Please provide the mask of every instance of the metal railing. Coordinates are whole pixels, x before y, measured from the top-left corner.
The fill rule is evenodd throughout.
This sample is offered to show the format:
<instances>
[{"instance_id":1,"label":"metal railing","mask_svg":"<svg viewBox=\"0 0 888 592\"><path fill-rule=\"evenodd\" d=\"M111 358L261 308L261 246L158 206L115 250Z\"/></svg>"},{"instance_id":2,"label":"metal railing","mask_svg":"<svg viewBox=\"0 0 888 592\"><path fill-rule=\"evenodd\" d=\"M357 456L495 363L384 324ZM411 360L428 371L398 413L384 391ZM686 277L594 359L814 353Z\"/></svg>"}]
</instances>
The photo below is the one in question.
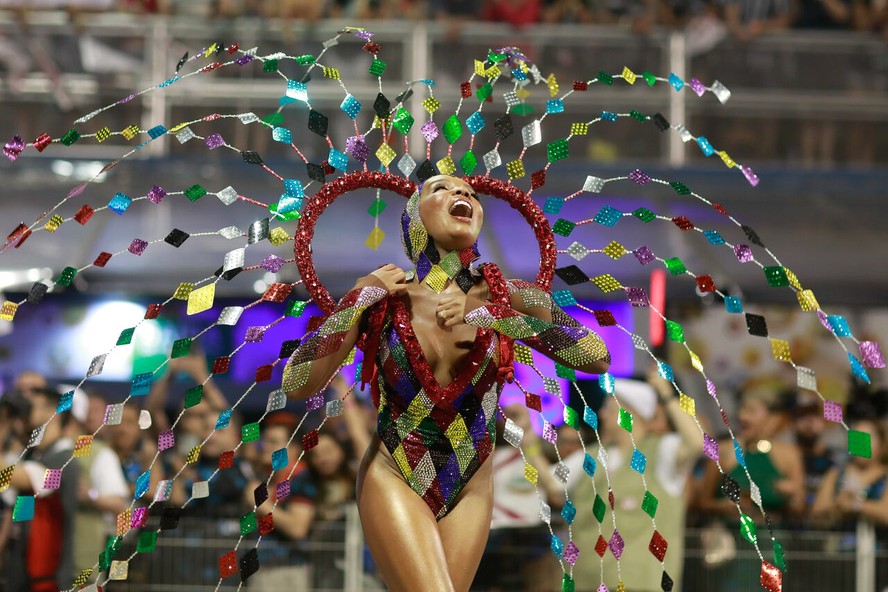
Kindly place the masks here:
<instances>
[{"instance_id":1,"label":"metal railing","mask_svg":"<svg viewBox=\"0 0 888 592\"><path fill-rule=\"evenodd\" d=\"M259 546L260 570L246 581L246 587L259 592L275 592L274 588L263 585L275 570L282 570L293 584L292 589L308 592L380 592L385 589L365 546L357 510L351 505L340 521L316 522L307 540L287 542L274 535L264 537ZM884 540L880 543L871 524L860 521L856 531L798 530L776 531L775 535L784 545L788 566L783 582L784 591L839 590L870 592L888 587L888 552ZM231 550L240 533L238 518L232 517L209 519L204 517L184 516L175 530L163 532L153 553L139 555L130 563L128 580L111 582L110 590L133 592L170 592L185 588L194 592L209 592L216 589L219 578L219 557ZM682 590L698 592L716 591L723 592L759 590L760 559L753 548L736 533L736 554L733 559L714 565L708 562L701 529L688 528L685 534L685 554ZM526 549L513 542L506 550L497 550L495 560L482 566L522 565L540 552L529 540ZM535 591L550 580L552 592L560 590L560 571L554 558L546 554L534 563L540 573L533 574ZM516 574L487 574L471 590L527 588L516 581ZM244 538L238 551L239 557L256 545L256 533ZM577 582L577 591L597 588L599 582ZM222 582L225 587L238 584L240 574L234 573ZM644 556L627 561L654 561L650 556ZM515 558L504 557L509 553L519 555Z\"/></svg>"},{"instance_id":2,"label":"metal railing","mask_svg":"<svg viewBox=\"0 0 888 592\"><path fill-rule=\"evenodd\" d=\"M488 47L519 45L546 73L553 72L564 88L575 79L593 79L601 71L620 73L623 67L709 81L719 79L735 92L728 106L722 108L713 97L698 98L689 90L649 89L643 84L596 88L571 98L572 120L589 120L602 110L638 109L644 112L662 111L672 122L705 129L709 136L748 150L760 161L804 161L807 152L819 152L822 159L849 164L887 164L888 158L888 47L883 41L860 33L790 32L765 36L745 45L727 38L702 52L693 33L662 29L641 37L623 29L585 25L539 25L519 32L502 24L467 24L455 40L433 22L373 21L365 25L375 32L389 66L384 79L390 82L436 77L442 99L456 99L458 83L465 78L474 58L486 56ZM145 17L122 14L95 15L73 27L62 13L31 13L25 30L8 14L0 13L0 44L19 52L27 70L0 77L0 99L7 108L0 116L2 129L36 126L22 132L35 137L46 128L65 129L72 117L167 79L186 50L193 54L215 42L238 42L242 48L258 46L262 52L317 53L321 42L349 23L345 21L272 21L248 18L201 21L188 18ZM111 113L103 125L141 123L143 128L193 118L219 110L268 110L276 108L282 91L279 79L252 68L232 68L155 93ZM600 127L588 151L594 158L643 158L679 166L702 155L673 134L655 136L639 133L630 126ZM340 66L355 96L375 96L376 88L364 68L337 47L329 49L330 62ZM142 152L145 158L192 149L158 141ZM341 98L337 89L316 85L312 100L319 105ZM263 142L265 138L249 138L250 130L232 124L219 132L236 140ZM755 140L747 138L750 124L758 127ZM10 70L15 60L6 59L5 69Z\"/></svg>"}]
</instances>

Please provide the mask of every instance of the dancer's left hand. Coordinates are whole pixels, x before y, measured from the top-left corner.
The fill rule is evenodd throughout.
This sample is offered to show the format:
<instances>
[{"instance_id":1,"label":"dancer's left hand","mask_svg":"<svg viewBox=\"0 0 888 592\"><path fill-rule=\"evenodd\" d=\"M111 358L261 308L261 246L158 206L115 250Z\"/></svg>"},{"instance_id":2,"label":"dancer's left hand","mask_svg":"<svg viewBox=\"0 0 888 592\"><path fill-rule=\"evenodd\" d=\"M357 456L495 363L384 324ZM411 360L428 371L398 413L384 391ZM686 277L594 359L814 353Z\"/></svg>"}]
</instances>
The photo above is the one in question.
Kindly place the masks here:
<instances>
[{"instance_id":1,"label":"dancer's left hand","mask_svg":"<svg viewBox=\"0 0 888 592\"><path fill-rule=\"evenodd\" d=\"M438 324L446 329L464 323L465 319L467 301L466 297L444 296L438 302L435 313Z\"/></svg>"}]
</instances>

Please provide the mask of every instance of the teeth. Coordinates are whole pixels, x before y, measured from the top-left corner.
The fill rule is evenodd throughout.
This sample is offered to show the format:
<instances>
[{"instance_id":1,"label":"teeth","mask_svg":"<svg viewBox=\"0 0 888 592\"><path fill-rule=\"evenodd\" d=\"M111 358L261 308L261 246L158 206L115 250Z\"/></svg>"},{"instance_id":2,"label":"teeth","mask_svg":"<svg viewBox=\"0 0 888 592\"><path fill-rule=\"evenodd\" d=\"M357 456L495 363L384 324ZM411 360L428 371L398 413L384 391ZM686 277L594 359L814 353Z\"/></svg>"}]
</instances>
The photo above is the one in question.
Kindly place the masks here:
<instances>
[{"instance_id":1,"label":"teeth","mask_svg":"<svg viewBox=\"0 0 888 592\"><path fill-rule=\"evenodd\" d=\"M470 217L472 213L472 207L470 203L465 200L459 199L450 206L449 212L452 214L458 207L463 206L468 210L468 217Z\"/></svg>"}]
</instances>

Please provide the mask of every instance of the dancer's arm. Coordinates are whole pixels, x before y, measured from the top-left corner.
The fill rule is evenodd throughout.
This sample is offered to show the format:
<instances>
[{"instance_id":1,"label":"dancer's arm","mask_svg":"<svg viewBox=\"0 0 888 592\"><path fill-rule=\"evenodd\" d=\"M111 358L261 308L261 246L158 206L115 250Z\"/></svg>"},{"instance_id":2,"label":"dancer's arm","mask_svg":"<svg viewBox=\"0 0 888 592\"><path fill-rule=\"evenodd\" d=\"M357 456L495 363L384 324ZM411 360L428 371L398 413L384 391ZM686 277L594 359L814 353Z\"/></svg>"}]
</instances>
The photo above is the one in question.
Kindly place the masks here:
<instances>
[{"instance_id":1,"label":"dancer's arm","mask_svg":"<svg viewBox=\"0 0 888 592\"><path fill-rule=\"evenodd\" d=\"M461 322L478 327L490 327L508 337L519 340L561 364L588 373L602 373L607 371L610 363L610 355L602 339L594 332L584 327L559 307L548 293L533 284L518 280L510 280L508 284L510 295L510 306L482 301L471 295L467 296L463 305L455 299L442 299L439 309L447 310L445 325L453 325ZM461 310L470 312L459 312L460 305L465 307Z\"/></svg>"},{"instance_id":2,"label":"dancer's arm","mask_svg":"<svg viewBox=\"0 0 888 592\"><path fill-rule=\"evenodd\" d=\"M291 399L303 400L313 395L322 388L338 369L356 343L359 336L360 321L365 310L390 294L400 294L406 290L404 271L393 265L387 265L358 280L354 287L339 302L334 310L317 330L308 334L286 364L283 376L282 387Z\"/></svg>"}]
</instances>

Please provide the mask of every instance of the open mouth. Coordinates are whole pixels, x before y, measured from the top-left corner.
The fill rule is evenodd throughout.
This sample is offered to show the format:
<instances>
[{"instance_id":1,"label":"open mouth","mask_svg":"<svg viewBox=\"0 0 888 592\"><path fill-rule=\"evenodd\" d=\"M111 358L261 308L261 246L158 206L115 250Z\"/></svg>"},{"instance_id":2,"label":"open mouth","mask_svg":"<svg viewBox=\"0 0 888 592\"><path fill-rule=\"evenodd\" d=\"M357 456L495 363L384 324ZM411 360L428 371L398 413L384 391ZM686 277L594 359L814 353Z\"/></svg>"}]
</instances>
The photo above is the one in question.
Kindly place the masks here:
<instances>
[{"instance_id":1,"label":"open mouth","mask_svg":"<svg viewBox=\"0 0 888 592\"><path fill-rule=\"evenodd\" d=\"M457 199L451 206L448 213L453 217L465 220L470 220L472 216L473 210L470 203L461 199Z\"/></svg>"}]
</instances>

